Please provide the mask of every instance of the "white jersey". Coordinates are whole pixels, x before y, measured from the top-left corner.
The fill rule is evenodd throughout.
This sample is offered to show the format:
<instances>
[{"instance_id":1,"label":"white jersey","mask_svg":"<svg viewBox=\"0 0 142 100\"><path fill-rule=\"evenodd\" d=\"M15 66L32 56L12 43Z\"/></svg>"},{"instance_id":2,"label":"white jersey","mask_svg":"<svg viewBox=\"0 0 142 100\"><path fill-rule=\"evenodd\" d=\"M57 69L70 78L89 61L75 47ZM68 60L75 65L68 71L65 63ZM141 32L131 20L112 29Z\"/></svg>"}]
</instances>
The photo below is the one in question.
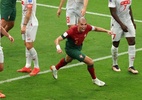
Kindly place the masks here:
<instances>
[{"instance_id":1,"label":"white jersey","mask_svg":"<svg viewBox=\"0 0 142 100\"><path fill-rule=\"evenodd\" d=\"M81 10L83 8L84 0L67 0L66 8L67 10L70 9L77 10Z\"/></svg>"},{"instance_id":2,"label":"white jersey","mask_svg":"<svg viewBox=\"0 0 142 100\"><path fill-rule=\"evenodd\" d=\"M125 24L132 24L131 17L129 13L130 10L129 9L130 5L131 7L132 0L109 0L109 1L108 7L111 8L116 8L116 11L117 15L121 21ZM113 20L113 16L111 22L114 24L118 24L115 20L114 18Z\"/></svg>"},{"instance_id":3,"label":"white jersey","mask_svg":"<svg viewBox=\"0 0 142 100\"><path fill-rule=\"evenodd\" d=\"M30 25L34 26L38 26L38 21L36 17L36 0L23 0L21 1L22 7L22 19L21 26L24 22L24 21L27 11L27 6L33 5L32 6L32 13L29 21L27 26Z\"/></svg>"}]
</instances>

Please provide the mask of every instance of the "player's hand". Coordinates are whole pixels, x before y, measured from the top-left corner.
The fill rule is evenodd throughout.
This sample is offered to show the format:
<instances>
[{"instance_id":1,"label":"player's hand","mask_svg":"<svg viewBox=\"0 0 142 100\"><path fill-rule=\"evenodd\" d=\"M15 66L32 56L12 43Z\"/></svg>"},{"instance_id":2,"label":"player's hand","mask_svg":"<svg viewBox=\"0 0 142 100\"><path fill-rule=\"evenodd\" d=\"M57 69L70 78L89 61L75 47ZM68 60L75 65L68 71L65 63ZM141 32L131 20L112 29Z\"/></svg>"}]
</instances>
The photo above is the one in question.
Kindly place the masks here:
<instances>
[{"instance_id":1,"label":"player's hand","mask_svg":"<svg viewBox=\"0 0 142 100\"><path fill-rule=\"evenodd\" d=\"M126 25L122 24L120 25L122 29L124 32L128 32L128 27Z\"/></svg>"},{"instance_id":2,"label":"player's hand","mask_svg":"<svg viewBox=\"0 0 142 100\"><path fill-rule=\"evenodd\" d=\"M83 8L81 11L81 16L84 16L86 12L86 9Z\"/></svg>"},{"instance_id":3,"label":"player's hand","mask_svg":"<svg viewBox=\"0 0 142 100\"><path fill-rule=\"evenodd\" d=\"M57 53L60 53L58 54L62 53L62 50L61 49L57 49Z\"/></svg>"},{"instance_id":4,"label":"player's hand","mask_svg":"<svg viewBox=\"0 0 142 100\"><path fill-rule=\"evenodd\" d=\"M116 35L116 34L109 30L108 31L107 33L112 36L112 39L114 39Z\"/></svg>"},{"instance_id":5,"label":"player's hand","mask_svg":"<svg viewBox=\"0 0 142 100\"><path fill-rule=\"evenodd\" d=\"M8 37L11 42L14 42L14 38L10 35Z\"/></svg>"},{"instance_id":6,"label":"player's hand","mask_svg":"<svg viewBox=\"0 0 142 100\"><path fill-rule=\"evenodd\" d=\"M57 11L57 16L60 17L61 13L61 9L59 8Z\"/></svg>"},{"instance_id":7,"label":"player's hand","mask_svg":"<svg viewBox=\"0 0 142 100\"><path fill-rule=\"evenodd\" d=\"M26 30L26 26L24 24L21 29L21 34L25 34Z\"/></svg>"}]
</instances>

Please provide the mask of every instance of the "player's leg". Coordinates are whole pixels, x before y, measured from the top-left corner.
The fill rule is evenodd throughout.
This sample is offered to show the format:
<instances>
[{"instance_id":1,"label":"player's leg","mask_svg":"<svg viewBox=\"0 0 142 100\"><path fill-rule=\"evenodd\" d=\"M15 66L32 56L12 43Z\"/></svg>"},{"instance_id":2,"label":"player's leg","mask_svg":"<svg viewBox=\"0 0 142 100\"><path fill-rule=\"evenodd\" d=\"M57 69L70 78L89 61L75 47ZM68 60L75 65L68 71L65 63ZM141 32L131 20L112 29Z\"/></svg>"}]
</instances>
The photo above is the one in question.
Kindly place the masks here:
<instances>
[{"instance_id":1,"label":"player's leg","mask_svg":"<svg viewBox=\"0 0 142 100\"><path fill-rule=\"evenodd\" d=\"M14 21L8 21L6 26L4 27L7 32L13 28L14 26Z\"/></svg>"},{"instance_id":2,"label":"player's leg","mask_svg":"<svg viewBox=\"0 0 142 100\"><path fill-rule=\"evenodd\" d=\"M61 59L57 65L56 66L52 65L50 68L52 72L53 77L56 79L58 78L57 71L58 70L62 67L63 67L73 60L70 56L66 55L66 57Z\"/></svg>"},{"instance_id":3,"label":"player's leg","mask_svg":"<svg viewBox=\"0 0 142 100\"><path fill-rule=\"evenodd\" d=\"M87 64L87 67L88 71L90 74L92 78L93 83L94 83L99 86L104 86L105 84L106 83L102 81L97 78L95 73L94 64L93 60L89 57L87 56L86 55L83 62Z\"/></svg>"},{"instance_id":4,"label":"player's leg","mask_svg":"<svg viewBox=\"0 0 142 100\"><path fill-rule=\"evenodd\" d=\"M128 26L129 30L129 32L125 33L125 36L127 40L128 44L128 50L129 62L129 66L128 71L133 72L131 73L137 74L138 72L134 67L134 62L136 53L135 46L135 30L133 26L131 25L132 26Z\"/></svg>"},{"instance_id":5,"label":"player's leg","mask_svg":"<svg viewBox=\"0 0 142 100\"><path fill-rule=\"evenodd\" d=\"M39 73L40 70L39 67L38 55L36 49L34 47L34 42L36 38L36 34L37 32L38 26L31 26L31 28L30 26L28 30L27 28L26 39L26 47L30 54L34 64L34 68L30 74L32 76L37 75L35 74Z\"/></svg>"},{"instance_id":6,"label":"player's leg","mask_svg":"<svg viewBox=\"0 0 142 100\"><path fill-rule=\"evenodd\" d=\"M4 64L3 66L4 60L4 56L3 51L1 45L0 48L0 72L3 71L4 67L3 68Z\"/></svg>"},{"instance_id":7,"label":"player's leg","mask_svg":"<svg viewBox=\"0 0 142 100\"><path fill-rule=\"evenodd\" d=\"M3 71L4 67L3 62L4 64L4 57L1 45L0 48L0 72ZM6 97L0 90L0 98L5 98Z\"/></svg>"},{"instance_id":8,"label":"player's leg","mask_svg":"<svg viewBox=\"0 0 142 100\"><path fill-rule=\"evenodd\" d=\"M121 37L122 37L122 33L123 33L122 29L117 27L118 28L112 27L111 30L116 34L116 38L115 36L114 40L112 36L112 45L111 49L112 59L112 69L117 72L121 71L118 65L118 60L117 62L118 58L118 49Z\"/></svg>"},{"instance_id":9,"label":"player's leg","mask_svg":"<svg viewBox=\"0 0 142 100\"><path fill-rule=\"evenodd\" d=\"M4 27L7 32L13 28L14 27L14 23L16 16L16 8L14 9L8 9L4 10L6 11L2 10L2 14L1 19L2 23L1 21L3 27Z\"/></svg>"},{"instance_id":10,"label":"player's leg","mask_svg":"<svg viewBox=\"0 0 142 100\"><path fill-rule=\"evenodd\" d=\"M76 24L76 18L74 13L73 10L67 10L66 13L66 22L69 28L74 25Z\"/></svg>"}]
</instances>

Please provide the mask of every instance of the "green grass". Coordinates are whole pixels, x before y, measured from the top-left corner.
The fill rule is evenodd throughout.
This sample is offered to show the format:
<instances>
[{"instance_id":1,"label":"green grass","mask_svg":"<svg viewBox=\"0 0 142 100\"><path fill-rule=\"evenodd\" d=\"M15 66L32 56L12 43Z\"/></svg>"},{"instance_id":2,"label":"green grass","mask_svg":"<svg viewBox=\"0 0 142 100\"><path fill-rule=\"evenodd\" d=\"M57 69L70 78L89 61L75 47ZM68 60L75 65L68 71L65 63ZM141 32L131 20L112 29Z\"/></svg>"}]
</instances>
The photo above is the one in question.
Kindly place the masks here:
<instances>
[{"instance_id":1,"label":"green grass","mask_svg":"<svg viewBox=\"0 0 142 100\"><path fill-rule=\"evenodd\" d=\"M141 75L142 70L141 65L142 65L141 58L142 52L138 51L136 55L135 64L134 64L139 71L139 74L135 75L132 74L127 71L128 65L128 55L126 54L119 56L119 65L122 71L118 73L112 71L111 66L112 63L111 58L93 62L95 66L97 77L106 82L106 87L99 87L91 83L91 78L88 72L85 64L73 67L66 69L61 69L58 73L59 77L58 80L54 80L52 76L51 72L46 73L38 75L34 77L26 77L26 78L0 84L0 89L6 94L6 98L2 100L135 100L141 100L141 95L142 85L141 87L142 79L141 81L142 73ZM53 8L38 6L37 11L37 15L39 22L39 27L37 37L34 45L38 53L41 72L48 71L50 66L54 64L58 63L59 60L65 56L65 52L62 54L57 54L56 49L54 43L55 38L64 32L67 28L65 20L65 10L62 11L62 14L59 19L56 15L57 9ZM15 37L15 42L11 44L6 37L2 37L2 44L4 52L5 58L5 70L0 73L0 82L10 79L28 75L29 74L23 73L19 73L15 71L25 65L25 48L23 42L21 38L20 28L21 16L21 7L20 3L17 3L17 17L15 23L15 27L9 32ZM110 55L111 39L107 34L94 32L90 32L84 43L84 48L82 52L86 54L92 58L95 59L103 57ZM86 11L110 15L108 7L107 0L90 0L89 5ZM110 27L110 18L101 16L86 14L87 21L91 24L97 26L103 27L109 29ZM140 4L142 4L142 1L137 2L133 0L133 5L132 5L134 17L135 19L140 20L142 17L139 13L140 9ZM142 38L141 29L142 23L136 21L137 27L136 47L137 49L141 48L141 36ZM55 6L58 6L60 0L38 0L38 4L39 3ZM123 38L120 43L119 52L127 52L127 41ZM80 63L75 60L68 65ZM65 40L61 44L62 50L64 47Z\"/></svg>"}]
</instances>

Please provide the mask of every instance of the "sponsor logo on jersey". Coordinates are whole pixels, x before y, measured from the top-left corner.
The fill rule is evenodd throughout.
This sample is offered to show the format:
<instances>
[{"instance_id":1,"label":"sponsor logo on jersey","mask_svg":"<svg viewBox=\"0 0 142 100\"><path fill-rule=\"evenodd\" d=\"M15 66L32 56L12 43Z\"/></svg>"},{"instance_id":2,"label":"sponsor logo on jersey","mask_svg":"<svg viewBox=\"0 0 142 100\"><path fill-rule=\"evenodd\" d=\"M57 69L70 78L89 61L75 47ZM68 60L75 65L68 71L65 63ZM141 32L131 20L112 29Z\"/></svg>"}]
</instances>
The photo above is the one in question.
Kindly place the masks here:
<instances>
[{"instance_id":1,"label":"sponsor logo on jersey","mask_svg":"<svg viewBox=\"0 0 142 100\"><path fill-rule=\"evenodd\" d=\"M128 4L130 4L130 0L125 0L121 2L120 5L124 6L123 12L125 10Z\"/></svg>"}]
</instances>

